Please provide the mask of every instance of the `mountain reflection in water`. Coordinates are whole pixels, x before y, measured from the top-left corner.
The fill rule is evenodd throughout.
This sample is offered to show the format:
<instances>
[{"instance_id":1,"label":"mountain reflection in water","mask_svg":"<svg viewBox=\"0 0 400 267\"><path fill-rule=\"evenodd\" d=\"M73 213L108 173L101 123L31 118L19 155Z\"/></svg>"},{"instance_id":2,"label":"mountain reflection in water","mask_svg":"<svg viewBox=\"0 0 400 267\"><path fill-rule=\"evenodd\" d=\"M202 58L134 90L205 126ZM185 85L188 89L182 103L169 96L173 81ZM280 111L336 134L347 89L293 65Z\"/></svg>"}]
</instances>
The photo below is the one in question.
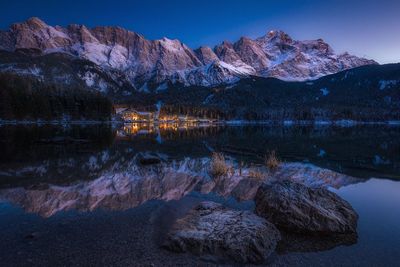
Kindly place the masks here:
<instances>
[{"instance_id":1,"label":"mountain reflection in water","mask_svg":"<svg viewBox=\"0 0 400 267\"><path fill-rule=\"evenodd\" d=\"M330 126L298 126L284 127L267 125L261 126L240 126L232 127L220 125L190 125L162 124L158 126L150 124L127 124L122 126L100 125L72 126L44 125L4 125L0 127L0 145L2 149L0 156L0 187L13 187L20 185L26 186L37 183L68 184L76 181L96 179L113 165L116 172L118 167L123 169L137 153L149 151L164 155L167 160L181 160L187 157L194 158L209 157L212 150L223 152L236 158L238 162L262 164L267 151L275 150L281 159L288 162L307 162L342 173L357 177L384 177L394 179L400 178L400 127L378 126L362 126L345 128Z\"/></svg>"},{"instance_id":2,"label":"mountain reflection in water","mask_svg":"<svg viewBox=\"0 0 400 267\"><path fill-rule=\"evenodd\" d=\"M177 162L156 164L149 166L143 166L137 163L136 157L130 162L122 170L114 165L98 178L91 181L80 182L65 186L46 184L40 184L32 186L4 189L0 190L0 198L19 205L29 212L37 213L44 217L50 217L58 212L67 210L90 211L100 208L111 210L123 210L138 206L149 200L178 200L192 191L197 191L202 194L214 193L224 197L232 197L239 201L253 200L257 190L263 181L274 179L291 179L312 186L327 186L338 188L344 185L360 182L360 179L354 178L325 169L319 168L309 164L287 163L283 164L271 174L265 167L247 167L226 176L212 177L208 174L210 160L206 158L198 159L187 159ZM251 174L255 171L266 174L262 177L255 177Z\"/></svg>"}]
</instances>

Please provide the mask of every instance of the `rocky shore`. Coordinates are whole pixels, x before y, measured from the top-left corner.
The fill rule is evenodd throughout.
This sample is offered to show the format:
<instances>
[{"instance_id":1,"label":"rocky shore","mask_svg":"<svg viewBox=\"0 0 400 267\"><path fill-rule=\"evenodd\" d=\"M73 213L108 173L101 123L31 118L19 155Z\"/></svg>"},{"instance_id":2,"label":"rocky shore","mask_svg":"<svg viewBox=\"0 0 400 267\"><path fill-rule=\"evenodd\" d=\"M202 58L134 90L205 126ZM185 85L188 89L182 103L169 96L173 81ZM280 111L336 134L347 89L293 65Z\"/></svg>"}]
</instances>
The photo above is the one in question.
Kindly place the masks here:
<instances>
[{"instance_id":1,"label":"rocky shore","mask_svg":"<svg viewBox=\"0 0 400 267\"><path fill-rule=\"evenodd\" d=\"M357 241L357 225L358 215L348 203L335 194L324 188L311 188L299 183L288 180L265 182L258 189L255 200L256 207L255 214L248 211L233 211L225 208L219 204L211 202L203 202L191 210L182 218L177 220L170 231L164 246L168 249L178 252L190 252L203 257L220 257L242 263L265 263L270 261L270 255L274 253L280 241L280 253L299 251L317 251L329 249L339 245L351 245Z\"/></svg>"},{"instance_id":2,"label":"rocky shore","mask_svg":"<svg viewBox=\"0 0 400 267\"><path fill-rule=\"evenodd\" d=\"M348 202L326 188L330 186L339 186L338 180L345 184L346 178L337 173L312 168L300 164L288 165L254 175L254 171L246 170L250 176L256 176L261 183L253 183L252 189L257 191L254 198L255 206L255 214L248 211L232 211L219 204L211 202L203 202L191 210L182 218L177 220L171 229L164 245L167 249L178 252L190 252L203 257L221 257L241 263L265 263L271 261L270 258L280 242L280 254L291 251L318 250L329 249L339 245L351 245L357 241L357 227L358 215ZM226 176L236 177L234 169L231 175ZM238 175L243 177L243 169Z\"/></svg>"}]
</instances>

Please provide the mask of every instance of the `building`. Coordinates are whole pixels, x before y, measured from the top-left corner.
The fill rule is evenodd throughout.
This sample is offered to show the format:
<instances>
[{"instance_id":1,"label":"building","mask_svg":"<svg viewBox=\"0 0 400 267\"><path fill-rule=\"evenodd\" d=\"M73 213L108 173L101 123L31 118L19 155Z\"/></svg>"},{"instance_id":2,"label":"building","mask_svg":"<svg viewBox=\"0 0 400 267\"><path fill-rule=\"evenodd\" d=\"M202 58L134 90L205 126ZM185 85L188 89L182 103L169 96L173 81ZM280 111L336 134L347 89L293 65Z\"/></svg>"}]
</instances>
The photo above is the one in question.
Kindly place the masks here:
<instances>
[{"instance_id":1,"label":"building","mask_svg":"<svg viewBox=\"0 0 400 267\"><path fill-rule=\"evenodd\" d=\"M153 121L154 119L154 113L152 112L138 111L131 109L124 109L120 114L123 120L127 122L146 122Z\"/></svg>"}]
</instances>

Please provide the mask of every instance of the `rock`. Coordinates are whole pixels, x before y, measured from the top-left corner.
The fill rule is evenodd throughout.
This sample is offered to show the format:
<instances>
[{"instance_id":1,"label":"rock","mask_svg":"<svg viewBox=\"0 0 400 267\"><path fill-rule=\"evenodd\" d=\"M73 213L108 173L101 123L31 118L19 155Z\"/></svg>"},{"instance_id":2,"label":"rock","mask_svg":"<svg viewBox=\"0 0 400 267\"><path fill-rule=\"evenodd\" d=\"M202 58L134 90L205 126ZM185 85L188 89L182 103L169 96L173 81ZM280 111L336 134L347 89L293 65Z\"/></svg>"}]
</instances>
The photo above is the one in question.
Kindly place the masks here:
<instances>
[{"instance_id":1,"label":"rock","mask_svg":"<svg viewBox=\"0 0 400 267\"><path fill-rule=\"evenodd\" d=\"M275 250L277 243L280 239L280 234L276 227L264 219L255 215L248 211L238 211L228 209L219 204L212 202L203 202L189 211L187 215L176 221L168 235L164 246L170 250L178 252L190 252L202 256L211 256L227 258L234 261L244 263L248 262L253 263L263 263L271 253Z\"/></svg>"},{"instance_id":2,"label":"rock","mask_svg":"<svg viewBox=\"0 0 400 267\"><path fill-rule=\"evenodd\" d=\"M287 180L283 181L278 181L270 183L264 183L258 190L255 198L256 208L256 214L265 218L277 226L278 228L297 233L332 234L338 234L355 233L357 225L358 216L349 203L342 199L334 193L324 188L311 188L304 185Z\"/></svg>"}]
</instances>

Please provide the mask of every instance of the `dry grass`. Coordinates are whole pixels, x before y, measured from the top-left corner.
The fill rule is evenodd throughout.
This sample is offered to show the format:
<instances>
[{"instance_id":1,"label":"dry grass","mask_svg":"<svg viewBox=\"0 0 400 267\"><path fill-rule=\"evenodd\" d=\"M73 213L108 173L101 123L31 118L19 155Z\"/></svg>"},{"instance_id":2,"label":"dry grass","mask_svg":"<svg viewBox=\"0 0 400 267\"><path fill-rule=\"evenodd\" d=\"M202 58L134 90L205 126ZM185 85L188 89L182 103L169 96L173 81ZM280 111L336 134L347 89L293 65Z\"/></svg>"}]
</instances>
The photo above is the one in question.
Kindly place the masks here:
<instances>
[{"instance_id":1,"label":"dry grass","mask_svg":"<svg viewBox=\"0 0 400 267\"><path fill-rule=\"evenodd\" d=\"M265 163L268 169L272 171L276 170L278 168L281 163L281 162L277 156L276 155L275 151L272 151L267 154L265 158Z\"/></svg>"},{"instance_id":2,"label":"dry grass","mask_svg":"<svg viewBox=\"0 0 400 267\"><path fill-rule=\"evenodd\" d=\"M257 180L262 180L264 178L264 174L261 172L257 170L250 170L248 175L250 178L259 179Z\"/></svg>"},{"instance_id":3,"label":"dry grass","mask_svg":"<svg viewBox=\"0 0 400 267\"><path fill-rule=\"evenodd\" d=\"M226 162L223 154L221 153L215 153L215 151L212 155L210 166L210 170L209 171L211 176L214 177L220 177L226 175L230 169L230 168Z\"/></svg>"}]
</instances>

